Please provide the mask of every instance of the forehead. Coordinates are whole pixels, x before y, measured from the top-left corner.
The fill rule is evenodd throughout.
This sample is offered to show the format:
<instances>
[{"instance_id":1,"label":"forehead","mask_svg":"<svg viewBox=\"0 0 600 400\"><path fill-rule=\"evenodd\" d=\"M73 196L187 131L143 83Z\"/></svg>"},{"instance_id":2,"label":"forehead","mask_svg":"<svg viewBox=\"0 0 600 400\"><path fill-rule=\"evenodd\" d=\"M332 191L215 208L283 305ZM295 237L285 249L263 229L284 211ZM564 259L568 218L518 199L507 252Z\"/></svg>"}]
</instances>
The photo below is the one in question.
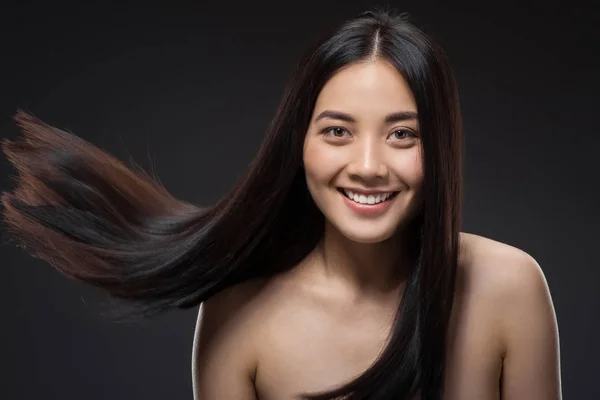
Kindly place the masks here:
<instances>
[{"instance_id":1,"label":"forehead","mask_svg":"<svg viewBox=\"0 0 600 400\"><path fill-rule=\"evenodd\" d=\"M337 72L327 81L318 96L315 106L315 113L329 108L333 108L356 114L367 113L386 114L390 112L405 111L417 111L415 100L407 82L394 66L383 60L363 62L348 65Z\"/></svg>"}]
</instances>

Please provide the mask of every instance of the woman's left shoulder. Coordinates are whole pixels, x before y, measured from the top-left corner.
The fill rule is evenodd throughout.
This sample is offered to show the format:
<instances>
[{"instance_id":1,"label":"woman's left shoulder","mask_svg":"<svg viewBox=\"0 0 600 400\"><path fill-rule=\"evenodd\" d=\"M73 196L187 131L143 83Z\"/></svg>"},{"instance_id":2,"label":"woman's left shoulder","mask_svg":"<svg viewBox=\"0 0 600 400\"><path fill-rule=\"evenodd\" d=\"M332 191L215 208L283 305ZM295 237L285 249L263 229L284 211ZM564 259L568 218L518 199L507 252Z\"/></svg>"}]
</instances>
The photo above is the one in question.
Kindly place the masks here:
<instances>
[{"instance_id":1,"label":"woman's left shoulder","mask_svg":"<svg viewBox=\"0 0 600 400\"><path fill-rule=\"evenodd\" d=\"M498 329L502 337L505 351L522 347L536 336L546 338L550 349L556 343L557 333L556 318L548 284L544 272L535 258L523 250L505 243L474 234L460 233L461 243L464 256L459 268L476 298L485 299L488 306L494 308L488 311L498 316Z\"/></svg>"},{"instance_id":2,"label":"woman's left shoulder","mask_svg":"<svg viewBox=\"0 0 600 400\"><path fill-rule=\"evenodd\" d=\"M546 286L546 280L541 267L532 255L521 249L505 243L478 235L470 233L461 232L460 237L463 256L460 266L478 285L484 285L486 291L492 289L495 294L502 296L510 296L523 290L536 289Z\"/></svg>"}]
</instances>

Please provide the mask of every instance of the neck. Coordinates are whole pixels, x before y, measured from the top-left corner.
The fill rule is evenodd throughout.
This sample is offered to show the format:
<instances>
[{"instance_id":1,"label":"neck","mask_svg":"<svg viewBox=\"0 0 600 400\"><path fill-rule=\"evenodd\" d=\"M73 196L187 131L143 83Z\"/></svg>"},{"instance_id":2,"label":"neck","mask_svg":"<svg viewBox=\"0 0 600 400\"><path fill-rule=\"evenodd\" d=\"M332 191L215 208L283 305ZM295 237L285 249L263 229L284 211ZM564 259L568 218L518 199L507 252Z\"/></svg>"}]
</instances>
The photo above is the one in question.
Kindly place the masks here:
<instances>
[{"instance_id":1,"label":"neck","mask_svg":"<svg viewBox=\"0 0 600 400\"><path fill-rule=\"evenodd\" d=\"M396 235L382 242L374 243L359 243L351 241L327 223L324 235L316 250L317 265L323 279L342 291L344 295L354 300L380 298L395 294L404 284L407 276L409 257L406 246L406 241L402 234Z\"/></svg>"}]
</instances>

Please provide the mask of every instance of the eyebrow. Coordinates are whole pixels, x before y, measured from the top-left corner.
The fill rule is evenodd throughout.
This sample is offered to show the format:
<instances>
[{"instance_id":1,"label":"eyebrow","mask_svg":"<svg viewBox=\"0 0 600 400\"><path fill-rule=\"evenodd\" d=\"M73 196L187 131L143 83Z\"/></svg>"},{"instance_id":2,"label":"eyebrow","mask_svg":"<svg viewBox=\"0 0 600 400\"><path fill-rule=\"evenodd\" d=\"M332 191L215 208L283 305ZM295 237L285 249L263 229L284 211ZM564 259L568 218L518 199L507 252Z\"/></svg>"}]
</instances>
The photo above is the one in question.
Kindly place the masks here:
<instances>
[{"instance_id":1,"label":"eyebrow","mask_svg":"<svg viewBox=\"0 0 600 400\"><path fill-rule=\"evenodd\" d=\"M357 121L350 115L339 111L329 110L325 110L316 117L315 122L321 119L326 118L336 119L351 123L355 123ZM418 116L417 112L409 111L402 111L390 114L385 117L385 123L390 123L409 120L416 120Z\"/></svg>"}]
</instances>

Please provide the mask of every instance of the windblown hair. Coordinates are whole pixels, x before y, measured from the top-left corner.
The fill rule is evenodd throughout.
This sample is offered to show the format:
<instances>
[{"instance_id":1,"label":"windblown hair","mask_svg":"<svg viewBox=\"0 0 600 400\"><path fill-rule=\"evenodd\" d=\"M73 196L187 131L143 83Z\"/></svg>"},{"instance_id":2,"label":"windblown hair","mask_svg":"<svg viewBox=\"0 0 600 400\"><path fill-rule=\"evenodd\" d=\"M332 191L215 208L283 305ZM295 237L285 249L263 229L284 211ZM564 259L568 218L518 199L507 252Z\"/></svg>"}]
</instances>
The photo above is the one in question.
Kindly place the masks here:
<instances>
[{"instance_id":1,"label":"windblown hair","mask_svg":"<svg viewBox=\"0 0 600 400\"><path fill-rule=\"evenodd\" d=\"M253 278L270 276L293 267L314 249L324 233L324 217L308 193L302 161L303 142L318 94L329 78L343 67L352 63L381 59L393 65L407 81L416 100L423 151L423 202L420 211L406 227L411 230L413 263L388 344L376 362L357 379L327 393L304 395L312 399L409 399L419 391L423 400L442 398L446 338L453 297L459 247L462 180L462 127L456 86L448 60L441 48L402 15L381 9L364 13L329 32L303 57L287 87L255 160L229 193L213 206L201 207L178 200L139 167L127 165L75 135L45 124L35 117L20 110L14 115L23 137L2 142L2 150L18 172L16 189L2 195L4 221L9 230L33 255L48 262L64 275L104 289L115 298L131 300L136 312L146 317L169 309L194 307L227 287Z\"/></svg>"}]
</instances>

